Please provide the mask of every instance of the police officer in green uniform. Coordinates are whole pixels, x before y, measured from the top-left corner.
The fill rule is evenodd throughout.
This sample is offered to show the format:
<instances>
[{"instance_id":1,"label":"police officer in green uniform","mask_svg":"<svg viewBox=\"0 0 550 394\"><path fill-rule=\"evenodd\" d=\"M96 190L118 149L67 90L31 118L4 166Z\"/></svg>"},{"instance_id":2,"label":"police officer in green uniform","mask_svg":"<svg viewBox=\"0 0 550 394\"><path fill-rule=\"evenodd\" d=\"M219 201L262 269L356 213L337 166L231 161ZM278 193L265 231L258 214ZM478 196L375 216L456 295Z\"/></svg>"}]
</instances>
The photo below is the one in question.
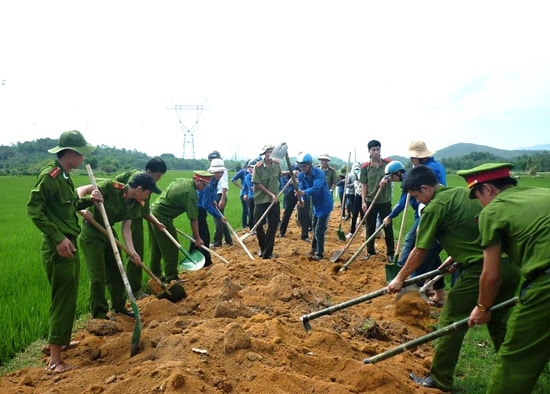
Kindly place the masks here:
<instances>
[{"instance_id":1,"label":"police officer in green uniform","mask_svg":"<svg viewBox=\"0 0 550 394\"><path fill-rule=\"evenodd\" d=\"M550 359L550 321L548 314L550 303L550 256L548 252L550 245L550 190L542 188L517 187L517 180L510 176L511 163L488 163L472 169L456 172L464 177L470 189L470 198L477 198L484 207L479 216L479 228L481 235L481 244L484 248L483 270L479 282L480 287L476 305L470 315L469 326L493 322L496 312L488 312L489 308L499 301L496 296L506 264L500 261L501 252L505 252L521 270L520 303L513 308L508 322L505 340L498 353L496 367L489 381L487 393L531 393L538 378Z\"/></svg>"},{"instance_id":2,"label":"police officer in green uniform","mask_svg":"<svg viewBox=\"0 0 550 394\"><path fill-rule=\"evenodd\" d=\"M361 207L364 213L374 204L366 219L367 239L372 236L376 229L378 216L383 219L391 213L392 205L392 188L380 184L381 180L385 177L385 167L391 160L381 158L381 143L377 140L370 140L368 145L370 160L362 164L359 180L362 185L362 191L361 193L362 203ZM388 261L393 262L395 251L395 245L392 225L384 228L385 236L386 250ZM367 259L372 255L376 254L374 239L367 244ZM383 187L375 202L374 199L380 187Z\"/></svg>"},{"instance_id":3,"label":"police officer in green uniform","mask_svg":"<svg viewBox=\"0 0 550 394\"><path fill-rule=\"evenodd\" d=\"M92 318L106 319L109 306L105 294L105 286L109 291L111 298L112 311L133 317L133 313L128 311L125 306L126 300L125 289L112 248L110 241L107 237L86 220L81 235L80 243L84 256L90 282L90 299ZM103 196L105 210L111 227L118 222L122 222L122 235L129 253L129 257L135 262L141 261L141 257L136 251L133 243L131 227L132 221L143 217L142 208L152 192L161 193L150 174L142 173L136 175L126 184L107 179L97 182L97 185ZM103 218L99 209L93 207L83 213L86 219L92 218L104 227ZM77 192L81 196L93 189L93 185L78 187Z\"/></svg>"},{"instance_id":4,"label":"police officer in green uniform","mask_svg":"<svg viewBox=\"0 0 550 394\"><path fill-rule=\"evenodd\" d=\"M190 222L196 248L200 248L204 243L199 233L198 220L198 209L197 190L203 190L210 181L211 174L205 171L196 171L192 179L178 178L172 181L151 206L151 212L166 228L173 237L177 239L177 232L173 222L177 217L185 212ZM156 276L165 278L167 282L178 279L178 247L157 227L149 222L149 239L151 251L150 268ZM165 268L162 275L161 262L164 258Z\"/></svg>"},{"instance_id":5,"label":"police officer in green uniform","mask_svg":"<svg viewBox=\"0 0 550 394\"><path fill-rule=\"evenodd\" d=\"M92 153L97 147L88 143L79 131L73 130L62 133L57 146L47 151L57 155L57 159L49 163L41 170L36 183L30 194L27 209L28 215L42 234L42 238L40 250L41 258L51 289L51 301L48 338L50 357L47 369L56 372L63 372L73 368L62 360L61 351L69 345L76 312L80 267L80 263L76 240L81 230L76 211L91 206L93 201L103 201L100 191L91 191L91 197L78 197L69 171L79 167L86 156Z\"/></svg>"},{"instance_id":6,"label":"police officer in green uniform","mask_svg":"<svg viewBox=\"0 0 550 394\"><path fill-rule=\"evenodd\" d=\"M258 162L254 168L252 179L254 186L254 222L258 224L256 236L258 241L259 249L259 255L264 259L271 259L273 256L274 244L277 230L280 219L280 204L277 196L279 192L279 180L282 175L281 165L270 157L274 147L273 145L265 145L262 150L261 154L265 157ZM270 210L266 216L259 224L258 221L268 208ZM270 209L269 207L272 202L276 203ZM267 221L267 231L263 228Z\"/></svg>"},{"instance_id":7,"label":"police officer in green uniform","mask_svg":"<svg viewBox=\"0 0 550 394\"><path fill-rule=\"evenodd\" d=\"M417 201L426 205L421 213L416 242L403 267L387 287L391 293L400 291L404 281L422 262L427 252L432 246L435 240L439 241L443 249L458 263L460 275L454 286L450 290L439 317L439 327L445 327L459 320L466 318L478 301L479 281L483 265L483 249L481 245L481 239L477 224L477 216L482 208L478 201L470 199L467 188L445 187L439 183L432 169L422 164L410 170L403 183L403 189L408 191ZM438 388L444 391L453 391L453 375L467 327L455 330L438 340L429 376L423 377L411 373L411 379L425 387ZM502 264L501 288L495 295L495 302L505 301L513 297L519 280L519 270L509 260ZM494 312L488 328L494 346L497 351L504 340L509 308L505 308Z\"/></svg>"},{"instance_id":8,"label":"police officer in green uniform","mask_svg":"<svg viewBox=\"0 0 550 394\"><path fill-rule=\"evenodd\" d=\"M126 184L137 174L144 172L152 176L155 182L158 182L167 171L167 166L163 159L156 157L152 157L147 163L145 167L145 171L138 169L132 169L116 176L114 180ZM134 243L134 247L137 253L143 258L144 256L144 233L143 218L155 221L150 216L150 201L147 199L142 209L142 218L138 219L132 221L132 238ZM148 295L142 289L142 271L141 267L135 264L128 258L126 269L127 276L133 293L136 299L140 299Z\"/></svg>"},{"instance_id":9,"label":"police officer in green uniform","mask_svg":"<svg viewBox=\"0 0 550 394\"><path fill-rule=\"evenodd\" d=\"M323 154L318 157L318 159L321 163L317 166L324 172L325 179L331 193L332 194L336 185L338 181L338 176L335 169L328 164L331 160L329 154Z\"/></svg>"}]
</instances>

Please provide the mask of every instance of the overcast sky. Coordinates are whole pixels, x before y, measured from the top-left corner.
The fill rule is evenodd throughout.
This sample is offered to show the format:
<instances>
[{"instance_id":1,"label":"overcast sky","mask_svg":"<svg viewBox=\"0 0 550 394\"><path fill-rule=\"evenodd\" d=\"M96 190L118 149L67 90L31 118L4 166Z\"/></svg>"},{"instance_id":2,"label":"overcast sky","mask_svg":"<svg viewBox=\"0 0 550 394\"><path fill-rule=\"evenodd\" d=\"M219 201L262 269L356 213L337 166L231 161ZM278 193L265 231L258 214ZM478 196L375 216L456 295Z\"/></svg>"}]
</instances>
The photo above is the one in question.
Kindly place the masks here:
<instances>
[{"instance_id":1,"label":"overcast sky","mask_svg":"<svg viewBox=\"0 0 550 394\"><path fill-rule=\"evenodd\" d=\"M357 160L367 160L367 140L380 139L383 156L405 155L410 140L424 140L433 151L464 141L508 150L550 143L548 128L550 117L550 27L546 2L512 1L287 1L206 1L165 0L153 1L56 1L1 1L0 13L0 146L42 138L57 138L62 131L78 128L91 143L142 151L150 155L171 153L179 157L192 157L203 158L215 148L225 157L247 158L256 156L264 144L287 142L290 156L306 150L315 155L325 153L345 159L350 151ZM193 108L179 111L173 108L184 105Z\"/></svg>"}]
</instances>

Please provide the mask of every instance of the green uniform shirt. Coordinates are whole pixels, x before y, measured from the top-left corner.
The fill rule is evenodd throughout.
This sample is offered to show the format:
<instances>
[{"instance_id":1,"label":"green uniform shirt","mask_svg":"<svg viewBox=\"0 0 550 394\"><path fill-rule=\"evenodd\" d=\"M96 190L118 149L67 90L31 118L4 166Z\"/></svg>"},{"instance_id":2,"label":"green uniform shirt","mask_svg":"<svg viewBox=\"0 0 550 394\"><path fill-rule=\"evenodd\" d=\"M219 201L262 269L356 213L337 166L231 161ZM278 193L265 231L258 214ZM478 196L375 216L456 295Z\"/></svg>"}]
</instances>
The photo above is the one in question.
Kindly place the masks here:
<instances>
[{"instance_id":1,"label":"green uniform shirt","mask_svg":"<svg viewBox=\"0 0 550 394\"><path fill-rule=\"evenodd\" d=\"M155 201L151 208L153 215L162 222L168 221L172 220L184 212L186 212L189 220L198 220L198 202L197 193L192 179L177 178L171 182L168 186Z\"/></svg>"},{"instance_id":2,"label":"green uniform shirt","mask_svg":"<svg viewBox=\"0 0 550 394\"><path fill-rule=\"evenodd\" d=\"M123 199L127 191L127 185L108 179L104 179L97 183L98 188L101 192L104 200L103 205L107 214L110 225L127 220L132 220L142 218L142 207L140 203L134 199L127 200ZM93 207L90 209L93 213L93 218L105 228L102 215L99 209Z\"/></svg>"},{"instance_id":3,"label":"green uniform shirt","mask_svg":"<svg viewBox=\"0 0 550 394\"><path fill-rule=\"evenodd\" d=\"M479 217L479 226L482 238L480 243L485 247L501 242L503 251L507 253L512 261L520 267L523 276L528 279L532 279L537 273L550 267L550 255L548 251L550 244L550 199L550 190L541 188L511 187L501 191L488 205L483 208Z\"/></svg>"},{"instance_id":4,"label":"green uniform shirt","mask_svg":"<svg viewBox=\"0 0 550 394\"><path fill-rule=\"evenodd\" d=\"M83 209L91 205L90 197L79 199L72 180L68 174L64 172L58 161L53 161L43 168L37 178L37 182L31 191L27 207L27 211L28 215L41 232L55 244L59 244L68 235L76 237L80 232L80 227L77 215L77 210Z\"/></svg>"},{"instance_id":5,"label":"green uniform shirt","mask_svg":"<svg viewBox=\"0 0 550 394\"><path fill-rule=\"evenodd\" d=\"M432 200L422 209L415 247L428 249L432 247L435 240L439 241L446 252L463 266L483 260L483 250L481 246L481 238L478 227L477 217L482 208L480 201L469 199L469 191L465 188L439 186Z\"/></svg>"},{"instance_id":6,"label":"green uniform shirt","mask_svg":"<svg viewBox=\"0 0 550 394\"><path fill-rule=\"evenodd\" d=\"M361 184L367 184L367 191L366 202L371 204L378 190L380 181L381 181L385 174L385 161L381 160L381 165L377 167L372 166L370 162L366 163L362 165L359 180ZM387 184L380 193L376 203L386 203L392 201L392 188Z\"/></svg>"},{"instance_id":7,"label":"green uniform shirt","mask_svg":"<svg viewBox=\"0 0 550 394\"><path fill-rule=\"evenodd\" d=\"M334 168L330 167L328 167L324 169L320 166L317 167L322 170L324 174L326 182L329 188L329 190L331 190L336 186L337 180L337 174Z\"/></svg>"},{"instance_id":8,"label":"green uniform shirt","mask_svg":"<svg viewBox=\"0 0 550 394\"><path fill-rule=\"evenodd\" d=\"M252 182L255 184L261 184L274 194L277 195L279 192L279 179L282 175L282 171L279 163L272 161L271 166L267 166L262 159L255 165L252 177ZM257 204L272 203L272 198L256 187L254 189L254 203Z\"/></svg>"}]
</instances>

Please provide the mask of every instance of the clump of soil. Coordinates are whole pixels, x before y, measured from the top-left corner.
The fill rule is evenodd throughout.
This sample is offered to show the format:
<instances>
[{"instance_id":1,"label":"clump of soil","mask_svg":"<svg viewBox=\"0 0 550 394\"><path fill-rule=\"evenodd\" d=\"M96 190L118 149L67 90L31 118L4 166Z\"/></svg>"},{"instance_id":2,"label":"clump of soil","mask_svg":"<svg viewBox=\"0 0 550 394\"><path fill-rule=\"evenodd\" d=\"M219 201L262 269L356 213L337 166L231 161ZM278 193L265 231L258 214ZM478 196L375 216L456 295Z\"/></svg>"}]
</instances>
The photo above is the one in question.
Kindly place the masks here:
<instances>
[{"instance_id":1,"label":"clump of soil","mask_svg":"<svg viewBox=\"0 0 550 394\"><path fill-rule=\"evenodd\" d=\"M311 330L306 331L300 317L358 297L386 286L384 239L376 239L377 255L365 260L358 258L343 271L338 270L366 239L358 235L336 264L328 261L335 251L343 249L346 243L338 239L339 210L335 208L327 233L325 259L317 262L307 258L311 245L300 239L300 230L291 222L285 238L276 238L275 258L251 260L239 244L215 249L231 263L225 264L213 257L214 264L210 268L182 274L187 297L176 303L151 296L137 301L142 323L140 349L137 355L130 357L130 346L135 320L125 316L116 316L114 321L90 320L85 328L74 333L73 339L80 341L79 346L64 351L65 360L77 368L62 374L49 374L42 368L23 369L1 376L0 391L23 393L79 393L83 394L147 392L152 393L383 393L429 393L435 390L423 389L409 379L409 373L425 374L431 362L433 344L427 344L375 364L364 364L363 360L429 332L435 321L426 302L415 292L404 294L397 303L395 295L386 295L310 320ZM256 237L252 236L243 242L256 257L258 250Z\"/></svg>"}]
</instances>

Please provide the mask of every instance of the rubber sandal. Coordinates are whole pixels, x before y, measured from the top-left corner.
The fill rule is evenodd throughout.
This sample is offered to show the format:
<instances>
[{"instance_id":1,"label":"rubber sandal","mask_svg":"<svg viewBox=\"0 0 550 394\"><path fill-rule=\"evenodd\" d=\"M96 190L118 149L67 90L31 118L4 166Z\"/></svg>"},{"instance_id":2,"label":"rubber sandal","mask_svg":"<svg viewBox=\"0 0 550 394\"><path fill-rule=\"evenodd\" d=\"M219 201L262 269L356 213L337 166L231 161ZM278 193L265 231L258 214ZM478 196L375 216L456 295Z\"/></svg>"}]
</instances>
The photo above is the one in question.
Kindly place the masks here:
<instances>
[{"instance_id":1,"label":"rubber sandal","mask_svg":"<svg viewBox=\"0 0 550 394\"><path fill-rule=\"evenodd\" d=\"M52 364L50 364L45 368L47 372L52 373L58 374L63 373L76 368L66 363L62 360L61 360L56 363Z\"/></svg>"},{"instance_id":2,"label":"rubber sandal","mask_svg":"<svg viewBox=\"0 0 550 394\"><path fill-rule=\"evenodd\" d=\"M69 345L62 345L61 347L61 351L62 351L75 348L81 343L78 341L71 341ZM49 345L45 345L41 350L42 353L48 356L50 356L50 352Z\"/></svg>"}]
</instances>

